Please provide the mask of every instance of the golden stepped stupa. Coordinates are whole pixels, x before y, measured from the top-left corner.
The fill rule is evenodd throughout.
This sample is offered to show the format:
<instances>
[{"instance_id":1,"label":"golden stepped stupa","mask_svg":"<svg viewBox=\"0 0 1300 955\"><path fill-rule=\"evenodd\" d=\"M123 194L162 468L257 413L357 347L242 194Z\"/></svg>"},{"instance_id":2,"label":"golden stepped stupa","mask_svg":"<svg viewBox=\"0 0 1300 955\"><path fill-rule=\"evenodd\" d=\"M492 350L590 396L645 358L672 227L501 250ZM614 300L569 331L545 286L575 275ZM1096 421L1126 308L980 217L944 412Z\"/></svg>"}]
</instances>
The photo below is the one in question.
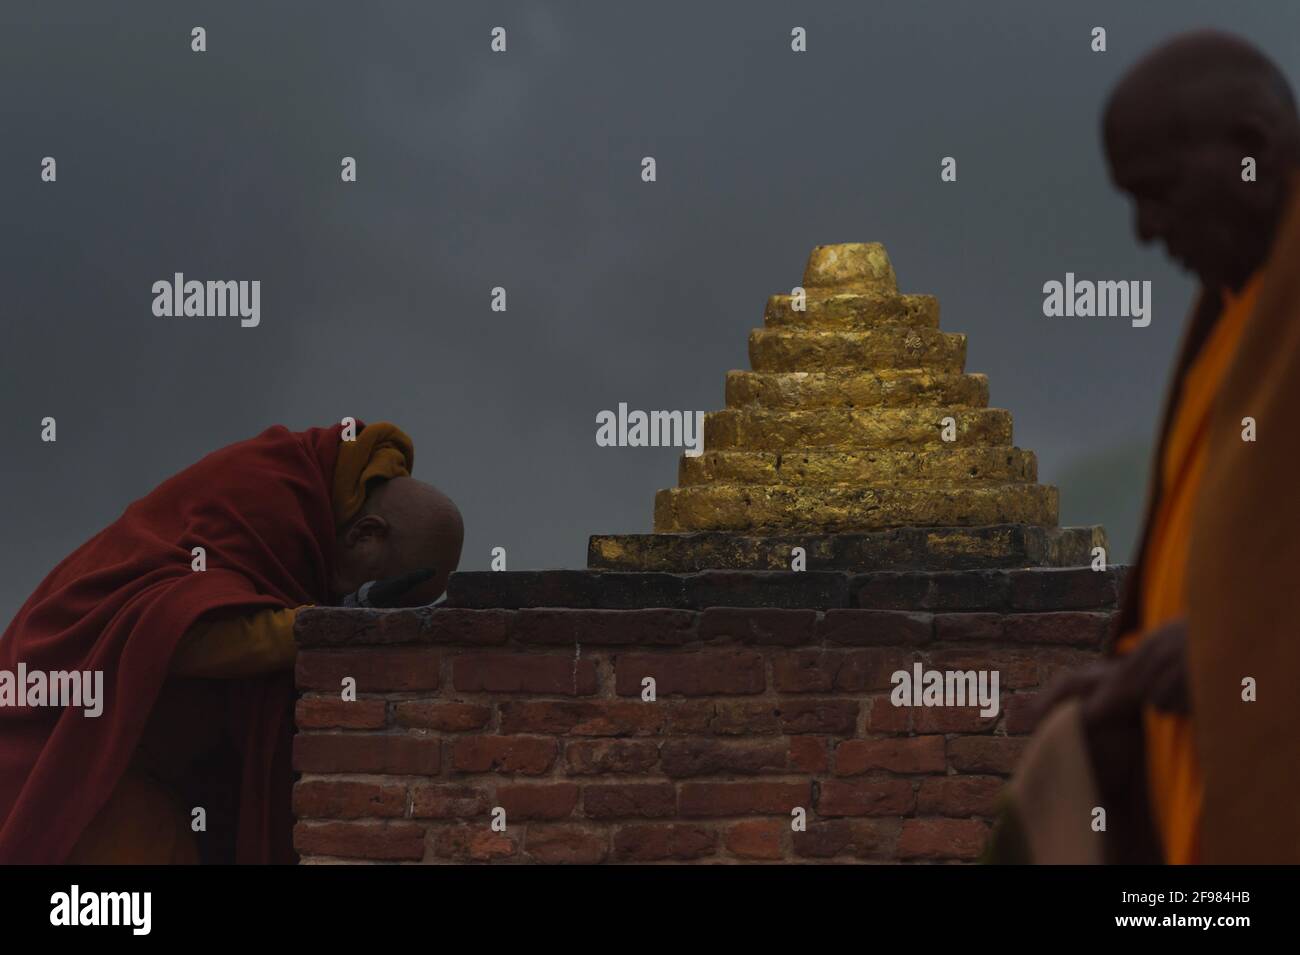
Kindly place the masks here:
<instances>
[{"instance_id":1,"label":"golden stepped stupa","mask_svg":"<svg viewBox=\"0 0 1300 955\"><path fill-rule=\"evenodd\" d=\"M727 373L725 409L706 415L703 454L681 458L678 486L657 492L653 535L594 535L589 550L590 567L620 570L788 569L792 547L804 547L809 569L935 569L1002 566L1056 566L1087 563L1092 548L1106 543L1101 527L1059 528L1057 488L1038 484L1036 455L1013 445L1011 412L988 407L988 378L965 371L966 337L939 328L939 303L934 296L900 293L886 249L876 242L816 246L803 275L803 309L793 293L772 295L764 311L764 327L749 334L750 370Z\"/></svg>"}]
</instances>

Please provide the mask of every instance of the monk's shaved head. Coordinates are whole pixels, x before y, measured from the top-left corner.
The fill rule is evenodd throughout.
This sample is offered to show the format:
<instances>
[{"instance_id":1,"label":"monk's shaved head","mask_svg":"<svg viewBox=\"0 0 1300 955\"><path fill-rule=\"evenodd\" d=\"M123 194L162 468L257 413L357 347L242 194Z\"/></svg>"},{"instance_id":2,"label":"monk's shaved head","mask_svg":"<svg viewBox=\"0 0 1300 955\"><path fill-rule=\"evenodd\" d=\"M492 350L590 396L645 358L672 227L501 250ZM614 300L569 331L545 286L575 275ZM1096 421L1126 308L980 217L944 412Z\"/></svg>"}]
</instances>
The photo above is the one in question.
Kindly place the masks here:
<instances>
[{"instance_id":1,"label":"monk's shaved head","mask_svg":"<svg viewBox=\"0 0 1300 955\"><path fill-rule=\"evenodd\" d=\"M1295 97L1285 76L1274 63L1253 45L1229 34L1207 30L1183 34L1156 48L1139 61L1121 80L1109 100L1106 117L1108 131L1115 120L1156 122L1188 141L1193 141L1212 128L1227 133L1246 110L1264 116L1275 122L1295 121L1296 111ZM1160 112L1147 115L1153 107Z\"/></svg>"},{"instance_id":2,"label":"monk's shaved head","mask_svg":"<svg viewBox=\"0 0 1300 955\"><path fill-rule=\"evenodd\" d=\"M336 589L340 595L354 591L367 581L395 577L427 568L435 571L434 577L415 588L402 602L408 606L430 603L445 591L448 577L458 567L463 539L463 522L459 511L451 499L434 487L410 477L396 477L376 484L370 489L362 509L339 534L336 558Z\"/></svg>"},{"instance_id":3,"label":"monk's shaved head","mask_svg":"<svg viewBox=\"0 0 1300 955\"><path fill-rule=\"evenodd\" d=\"M1134 198L1138 239L1163 242L1171 256L1197 274L1207 286L1238 288L1265 260L1288 194L1290 177L1300 163L1300 123L1292 90L1279 68L1256 48L1234 36L1212 31L1201 31L1178 36L1147 55L1124 76L1107 103L1103 124L1106 148L1114 182ZM1243 180L1243 160L1254 160L1255 181Z\"/></svg>"}]
</instances>

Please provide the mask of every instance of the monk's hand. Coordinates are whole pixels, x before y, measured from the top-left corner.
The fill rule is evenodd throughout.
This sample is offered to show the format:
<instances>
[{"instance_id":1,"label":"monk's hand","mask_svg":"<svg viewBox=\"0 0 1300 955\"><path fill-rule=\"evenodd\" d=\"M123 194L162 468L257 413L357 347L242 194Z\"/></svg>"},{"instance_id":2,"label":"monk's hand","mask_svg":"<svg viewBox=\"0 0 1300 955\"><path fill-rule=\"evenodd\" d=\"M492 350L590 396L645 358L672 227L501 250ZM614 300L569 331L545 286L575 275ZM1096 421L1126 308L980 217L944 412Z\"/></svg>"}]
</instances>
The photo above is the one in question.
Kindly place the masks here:
<instances>
[{"instance_id":1,"label":"monk's hand","mask_svg":"<svg viewBox=\"0 0 1300 955\"><path fill-rule=\"evenodd\" d=\"M1098 661L1059 676L1035 703L1035 724L1039 723L1057 706L1069 699L1083 699L1085 719L1107 722L1136 716L1143 704L1148 703L1161 710L1183 713L1188 711L1185 621L1179 620L1155 630L1143 640L1133 652L1125 656Z\"/></svg>"},{"instance_id":2,"label":"monk's hand","mask_svg":"<svg viewBox=\"0 0 1300 955\"><path fill-rule=\"evenodd\" d=\"M1132 652L1112 661L1112 670L1081 703L1081 727L1101 803L1108 806L1108 830L1117 835L1122 834L1123 860L1137 862L1159 862L1162 857L1148 789L1144 715L1148 708L1185 713L1189 710L1187 689L1186 626L1181 619L1145 634Z\"/></svg>"},{"instance_id":3,"label":"monk's hand","mask_svg":"<svg viewBox=\"0 0 1300 955\"><path fill-rule=\"evenodd\" d=\"M1185 714L1189 712L1186 621L1178 619L1153 631L1144 638L1132 652L1113 662L1113 669L1083 701L1083 720L1094 725L1131 720L1137 716L1145 704L1166 712Z\"/></svg>"},{"instance_id":4,"label":"monk's hand","mask_svg":"<svg viewBox=\"0 0 1300 955\"><path fill-rule=\"evenodd\" d=\"M433 568L425 568L407 574L371 581L363 585L355 592L346 596L343 600L343 606L354 607L387 608L406 606L404 599L409 592L436 575L437 571Z\"/></svg>"},{"instance_id":5,"label":"monk's hand","mask_svg":"<svg viewBox=\"0 0 1300 955\"><path fill-rule=\"evenodd\" d=\"M1034 703L1034 726L1040 724L1055 708L1068 700L1090 697L1101 683L1109 677L1118 661L1112 660L1101 660L1059 675L1039 697Z\"/></svg>"}]
</instances>

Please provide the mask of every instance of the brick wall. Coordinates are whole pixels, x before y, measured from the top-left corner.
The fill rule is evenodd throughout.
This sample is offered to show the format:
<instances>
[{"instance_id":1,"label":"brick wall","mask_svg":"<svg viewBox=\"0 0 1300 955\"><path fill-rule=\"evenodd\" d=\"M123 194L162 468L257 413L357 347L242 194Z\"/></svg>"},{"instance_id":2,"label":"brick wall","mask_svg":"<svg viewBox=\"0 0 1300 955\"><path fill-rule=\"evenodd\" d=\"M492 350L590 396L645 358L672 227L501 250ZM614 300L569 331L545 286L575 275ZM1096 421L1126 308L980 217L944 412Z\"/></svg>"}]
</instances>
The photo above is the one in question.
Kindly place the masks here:
<instances>
[{"instance_id":1,"label":"brick wall","mask_svg":"<svg viewBox=\"0 0 1300 955\"><path fill-rule=\"evenodd\" d=\"M1117 572L1049 569L853 575L725 572L682 574L460 574L448 595L453 606L397 611L314 609L300 613L295 797L295 844L304 861L545 862L967 861L977 857L987 833L995 797L1023 746L1034 694L1057 672L1087 662L1101 645L1115 601ZM996 669L1000 672L1001 712L981 718L977 708L898 708L889 702L890 674L918 660L929 669ZM732 598L811 604L780 607L712 607L720 592ZM339 698L344 677L357 681L356 701ZM646 676L657 682L656 702L640 698ZM794 808L806 810L806 832L792 831ZM493 808L505 809L505 832L492 831ZM638 592L665 607L631 609ZM529 606L538 603L580 603L578 607Z\"/></svg>"}]
</instances>

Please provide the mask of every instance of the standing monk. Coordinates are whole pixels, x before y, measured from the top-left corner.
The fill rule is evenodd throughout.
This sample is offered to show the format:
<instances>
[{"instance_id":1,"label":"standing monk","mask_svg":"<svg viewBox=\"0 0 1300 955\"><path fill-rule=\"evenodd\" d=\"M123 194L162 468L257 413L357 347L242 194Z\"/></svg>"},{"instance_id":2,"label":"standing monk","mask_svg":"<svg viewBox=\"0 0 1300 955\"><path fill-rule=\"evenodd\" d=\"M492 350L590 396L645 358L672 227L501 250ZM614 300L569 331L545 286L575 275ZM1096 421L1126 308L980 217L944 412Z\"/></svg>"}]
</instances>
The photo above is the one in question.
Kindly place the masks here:
<instances>
[{"instance_id":1,"label":"standing monk","mask_svg":"<svg viewBox=\"0 0 1300 955\"><path fill-rule=\"evenodd\" d=\"M434 601L458 563L463 533L459 512L441 492L410 477L414 446L393 424L353 425L293 432L279 426L213 453L161 484L57 566L24 604L0 640L0 673L103 673L102 713L95 717L79 707L0 705L0 863L293 862L290 804L294 642L293 621L299 607L339 601L372 605L414 605Z\"/></svg>"},{"instance_id":2,"label":"standing monk","mask_svg":"<svg viewBox=\"0 0 1300 955\"><path fill-rule=\"evenodd\" d=\"M1294 501L1300 445L1300 125L1291 89L1279 69L1254 47L1227 34L1200 32L1178 37L1147 56L1123 78L1105 110L1104 135L1113 180L1134 199L1138 239L1162 242L1168 254L1198 277L1202 287L1184 335L1165 407L1139 551L1129 577L1106 660L1060 683L1046 698L1046 717L1009 789L1010 799L994 842L994 857L1055 861L1161 862L1300 861L1300 826L1294 788L1300 777L1296 738L1300 709L1292 680L1300 663L1300 604L1291 578L1300 561L1300 508ZM1259 702L1243 701L1244 679L1259 680ZM1091 831L1093 806L1107 812L1105 834Z\"/></svg>"}]
</instances>

